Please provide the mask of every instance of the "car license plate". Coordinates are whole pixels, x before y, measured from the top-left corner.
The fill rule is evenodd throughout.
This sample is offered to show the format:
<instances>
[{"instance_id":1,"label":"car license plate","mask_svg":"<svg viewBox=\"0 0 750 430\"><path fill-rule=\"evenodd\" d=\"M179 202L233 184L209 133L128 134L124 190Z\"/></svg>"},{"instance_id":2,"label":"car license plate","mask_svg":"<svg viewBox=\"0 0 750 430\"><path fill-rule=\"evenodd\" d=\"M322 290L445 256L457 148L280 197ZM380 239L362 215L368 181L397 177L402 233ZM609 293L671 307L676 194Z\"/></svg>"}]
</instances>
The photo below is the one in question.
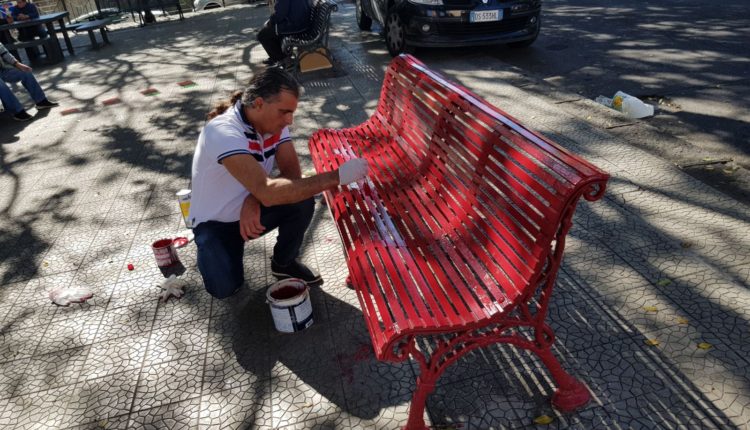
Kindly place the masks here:
<instances>
[{"instance_id":1,"label":"car license plate","mask_svg":"<svg viewBox=\"0 0 750 430\"><path fill-rule=\"evenodd\" d=\"M503 15L501 10L482 10L480 11L471 11L470 18L470 22L487 22L498 21L502 19Z\"/></svg>"}]
</instances>

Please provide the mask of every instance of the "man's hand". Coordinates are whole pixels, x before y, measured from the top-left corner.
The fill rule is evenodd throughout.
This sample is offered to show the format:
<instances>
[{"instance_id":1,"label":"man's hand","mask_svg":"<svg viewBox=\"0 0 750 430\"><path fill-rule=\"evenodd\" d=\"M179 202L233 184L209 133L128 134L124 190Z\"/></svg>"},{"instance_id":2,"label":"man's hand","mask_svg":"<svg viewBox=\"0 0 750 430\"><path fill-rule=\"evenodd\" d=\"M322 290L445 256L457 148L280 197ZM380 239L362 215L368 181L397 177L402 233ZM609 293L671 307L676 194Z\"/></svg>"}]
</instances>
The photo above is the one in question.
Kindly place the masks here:
<instances>
[{"instance_id":1,"label":"man's hand","mask_svg":"<svg viewBox=\"0 0 750 430\"><path fill-rule=\"evenodd\" d=\"M29 74L32 70L32 68L20 62L17 62L15 66L18 70L25 72L29 72Z\"/></svg>"},{"instance_id":2,"label":"man's hand","mask_svg":"<svg viewBox=\"0 0 750 430\"><path fill-rule=\"evenodd\" d=\"M367 176L369 169L367 161L362 158L355 158L347 161L339 167L338 171L339 181L339 185L345 185L359 180Z\"/></svg>"},{"instance_id":3,"label":"man's hand","mask_svg":"<svg viewBox=\"0 0 750 430\"><path fill-rule=\"evenodd\" d=\"M260 204L254 196L250 195L244 200L241 211L240 220L240 231L242 238L246 241L257 238L265 231L265 227L260 223Z\"/></svg>"},{"instance_id":4,"label":"man's hand","mask_svg":"<svg viewBox=\"0 0 750 430\"><path fill-rule=\"evenodd\" d=\"M28 20L31 18L28 15L24 14L19 14L17 18L17 19L22 21L24 20Z\"/></svg>"}]
</instances>

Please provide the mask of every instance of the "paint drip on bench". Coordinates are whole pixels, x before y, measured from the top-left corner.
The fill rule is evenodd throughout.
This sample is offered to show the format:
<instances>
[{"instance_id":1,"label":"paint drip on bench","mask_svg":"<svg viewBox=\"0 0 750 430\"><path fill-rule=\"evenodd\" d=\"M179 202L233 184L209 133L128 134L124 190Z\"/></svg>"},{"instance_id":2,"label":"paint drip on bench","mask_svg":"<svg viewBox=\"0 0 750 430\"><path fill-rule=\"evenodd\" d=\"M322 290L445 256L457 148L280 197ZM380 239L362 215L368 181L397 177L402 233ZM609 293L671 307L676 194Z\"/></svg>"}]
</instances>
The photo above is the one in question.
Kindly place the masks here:
<instances>
[{"instance_id":1,"label":"paint drip on bench","mask_svg":"<svg viewBox=\"0 0 750 430\"><path fill-rule=\"evenodd\" d=\"M291 333L304 330L313 324L312 309L309 293L309 289L303 280L293 278L281 280L270 286L267 292L267 302L270 307L275 327L278 331L286 333Z\"/></svg>"}]
</instances>

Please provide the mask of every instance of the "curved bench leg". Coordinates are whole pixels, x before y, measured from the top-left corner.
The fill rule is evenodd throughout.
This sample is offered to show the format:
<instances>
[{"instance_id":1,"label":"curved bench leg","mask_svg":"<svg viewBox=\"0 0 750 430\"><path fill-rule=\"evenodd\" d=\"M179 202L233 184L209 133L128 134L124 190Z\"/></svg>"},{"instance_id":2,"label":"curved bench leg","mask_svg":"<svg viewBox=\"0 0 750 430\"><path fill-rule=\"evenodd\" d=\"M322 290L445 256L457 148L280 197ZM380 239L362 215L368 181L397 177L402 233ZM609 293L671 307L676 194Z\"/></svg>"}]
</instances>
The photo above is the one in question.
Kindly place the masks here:
<instances>
[{"instance_id":1,"label":"curved bench leg","mask_svg":"<svg viewBox=\"0 0 750 430\"><path fill-rule=\"evenodd\" d=\"M425 410L427 397L434 391L436 381L440 374L429 374L428 372L426 381L421 374L417 379L416 386L410 406L408 420L406 425L402 430L428 430L424 420L424 412Z\"/></svg>"},{"instance_id":2,"label":"curved bench leg","mask_svg":"<svg viewBox=\"0 0 750 430\"><path fill-rule=\"evenodd\" d=\"M588 403L590 399L590 394L586 386L564 370L557 359L553 354L549 346L537 352L537 354L546 366L550 374L555 381L558 387L552 397L552 405L562 412L571 412Z\"/></svg>"},{"instance_id":3,"label":"curved bench leg","mask_svg":"<svg viewBox=\"0 0 750 430\"><path fill-rule=\"evenodd\" d=\"M558 387L552 397L552 405L562 412L571 412L588 403L590 399L590 394L586 386L566 372L552 352L550 343L539 344L525 339L517 334L503 335L504 327L495 332L474 333L470 331L456 334L451 340L440 342L434 350L426 354L418 349L414 338L401 346L399 359L410 356L416 360L420 367L420 372L410 407L408 420L404 430L423 430L427 428L424 421L424 414L427 398L434 389L437 381L444 371L459 359L475 349L494 344L511 344L535 353L542 361Z\"/></svg>"}]
</instances>

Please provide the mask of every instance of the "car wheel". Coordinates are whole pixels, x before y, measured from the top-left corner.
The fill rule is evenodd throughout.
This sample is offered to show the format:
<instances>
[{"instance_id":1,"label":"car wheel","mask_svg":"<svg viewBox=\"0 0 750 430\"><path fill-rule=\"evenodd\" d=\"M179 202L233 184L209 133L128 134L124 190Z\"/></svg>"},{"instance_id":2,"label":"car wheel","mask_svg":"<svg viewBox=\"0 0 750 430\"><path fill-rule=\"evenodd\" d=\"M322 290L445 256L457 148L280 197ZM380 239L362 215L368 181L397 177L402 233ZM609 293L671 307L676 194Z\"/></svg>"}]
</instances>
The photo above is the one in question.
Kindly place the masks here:
<instances>
[{"instance_id":1,"label":"car wheel","mask_svg":"<svg viewBox=\"0 0 750 430\"><path fill-rule=\"evenodd\" d=\"M391 56L396 56L404 52L409 53L414 51L406 42L406 33L405 26L399 14L393 11L389 11L386 18L385 33L386 45Z\"/></svg>"},{"instance_id":2,"label":"car wheel","mask_svg":"<svg viewBox=\"0 0 750 430\"><path fill-rule=\"evenodd\" d=\"M362 4L362 0L355 0L356 14L356 18L359 29L365 31L370 31L372 24L372 19L368 16L364 12Z\"/></svg>"}]
</instances>

